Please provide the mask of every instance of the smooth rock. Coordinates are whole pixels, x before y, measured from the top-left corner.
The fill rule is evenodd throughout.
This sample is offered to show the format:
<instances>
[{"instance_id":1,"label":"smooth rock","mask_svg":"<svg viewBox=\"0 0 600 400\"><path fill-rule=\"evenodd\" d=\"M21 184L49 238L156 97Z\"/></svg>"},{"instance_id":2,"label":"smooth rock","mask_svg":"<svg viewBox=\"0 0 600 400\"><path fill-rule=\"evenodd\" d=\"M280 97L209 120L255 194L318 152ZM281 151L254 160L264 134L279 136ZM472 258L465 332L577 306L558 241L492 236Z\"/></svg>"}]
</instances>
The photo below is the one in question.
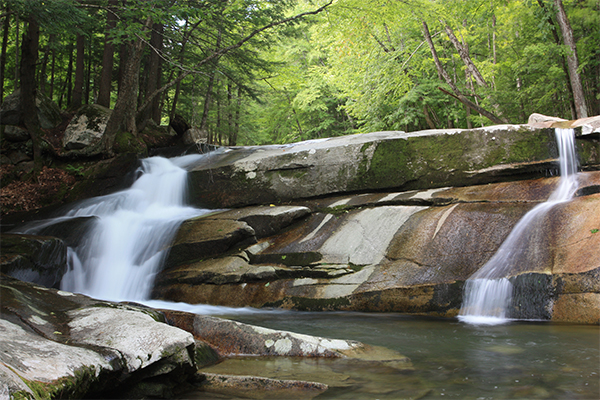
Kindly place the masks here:
<instances>
[{"instance_id":1,"label":"smooth rock","mask_svg":"<svg viewBox=\"0 0 600 400\"><path fill-rule=\"evenodd\" d=\"M191 185L191 196L197 204L215 208L276 203L348 192L421 190L452 186L463 186L544 176L548 169L553 169L558 155L554 130L515 125L501 125L472 130L433 130L409 133L399 132L379 132L308 141L286 145L232 148L213 157L213 164L194 167L190 173ZM583 140L579 145L582 165L596 168L600 163L599 144L594 140Z\"/></svg>"},{"instance_id":2,"label":"smooth rock","mask_svg":"<svg viewBox=\"0 0 600 400\"><path fill-rule=\"evenodd\" d=\"M122 391L148 379L154 382L163 381L164 386L172 385L168 377L185 378L193 373L194 338L189 333L161 322L161 315L154 310L129 305L99 301L82 295L42 287L0 275L0 295L2 299L0 321L0 373L3 378L1 389L7 390L10 397L26 396L27 390L24 385L31 387L39 398L67 397L72 398L100 397L111 398L111 391Z\"/></svg>"}]
</instances>

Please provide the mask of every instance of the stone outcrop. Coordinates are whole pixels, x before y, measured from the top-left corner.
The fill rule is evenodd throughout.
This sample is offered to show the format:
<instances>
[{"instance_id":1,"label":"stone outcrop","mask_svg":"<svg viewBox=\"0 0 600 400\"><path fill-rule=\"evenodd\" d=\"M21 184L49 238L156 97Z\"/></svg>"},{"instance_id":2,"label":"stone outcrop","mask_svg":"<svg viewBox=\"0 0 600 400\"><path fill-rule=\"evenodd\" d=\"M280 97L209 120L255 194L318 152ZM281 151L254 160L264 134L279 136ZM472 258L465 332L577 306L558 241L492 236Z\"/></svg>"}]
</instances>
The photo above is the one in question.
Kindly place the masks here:
<instances>
[{"instance_id":1,"label":"stone outcrop","mask_svg":"<svg viewBox=\"0 0 600 400\"><path fill-rule=\"evenodd\" d=\"M193 362L194 340L191 334L161 322L161 315L155 311L130 305L103 302L83 296L29 284L0 274L2 306L0 318L0 346L3 350L0 354L0 392L10 397L37 398L69 397L78 398L93 395L110 396L111 390L141 390L144 379L157 382L163 379L159 394L166 396L179 384L194 373Z\"/></svg>"},{"instance_id":2,"label":"stone outcrop","mask_svg":"<svg viewBox=\"0 0 600 400\"><path fill-rule=\"evenodd\" d=\"M265 377L226 375L204 372L203 369L232 356L300 357L338 359L410 372L413 366L408 358L394 351L349 340L324 338L268 329L212 317L167 310L162 312L131 303L117 303L95 300L86 296L30 284L0 274L0 295L2 299L0 319L0 392L4 398L168 398L189 390L245 397L258 390L277 398L310 398L329 389L324 383L295 380L270 379Z\"/></svg>"},{"instance_id":3,"label":"stone outcrop","mask_svg":"<svg viewBox=\"0 0 600 400\"><path fill-rule=\"evenodd\" d=\"M329 197L300 201L286 207L247 207L205 216L187 222L170 253L168 268L158 275L154 292L155 297L177 301L235 306L276 307L305 310L351 310L455 316L461 306L463 282L482 266L495 252L522 216L537 204L546 200L557 184L558 177L460 188L440 188L431 190ZM600 286L587 276L598 274L600 241L598 219L588 217L600 214L600 172L579 173L580 187L576 199L558 206L537 226L533 226L527 238L529 242L522 255L522 269L512 272L512 279L520 289L515 295L519 303L512 312L515 317L574 321L567 310L584 296L588 309L578 312L578 322L598 324ZM302 213L262 237L251 232L259 229L248 217L244 235L233 240L230 227L240 223L239 216L295 209ZM197 244L197 257L180 254L177 243L185 243L188 249L196 246L194 237L220 234L227 243L227 251L215 255L202 249L202 239Z\"/></svg>"},{"instance_id":4,"label":"stone outcrop","mask_svg":"<svg viewBox=\"0 0 600 400\"><path fill-rule=\"evenodd\" d=\"M503 125L471 130L433 130L409 133L399 132L381 132L315 140L286 145L281 145L235 148L211 156L211 164L196 166L191 172L191 197L196 205L211 208L234 207L258 204L268 204L347 192L392 191L420 190L451 186L464 186L504 181L519 180L544 176L548 170L555 169L558 155L554 130L535 128L525 125ZM600 146L596 140L581 140L578 146L582 167L597 168L600 163Z\"/></svg>"}]
</instances>

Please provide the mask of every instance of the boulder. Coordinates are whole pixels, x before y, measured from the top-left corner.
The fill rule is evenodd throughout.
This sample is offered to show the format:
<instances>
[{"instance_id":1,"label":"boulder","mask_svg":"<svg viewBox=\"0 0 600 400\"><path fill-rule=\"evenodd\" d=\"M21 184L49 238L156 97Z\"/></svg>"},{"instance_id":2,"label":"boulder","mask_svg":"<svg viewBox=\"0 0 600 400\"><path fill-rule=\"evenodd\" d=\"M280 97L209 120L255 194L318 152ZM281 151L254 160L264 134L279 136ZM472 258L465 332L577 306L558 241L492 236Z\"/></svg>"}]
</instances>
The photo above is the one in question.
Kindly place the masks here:
<instances>
[{"instance_id":1,"label":"boulder","mask_svg":"<svg viewBox=\"0 0 600 400\"><path fill-rule=\"evenodd\" d=\"M311 210L300 218L252 244L240 242L226 253L185 262L180 260L177 265L158 274L153 293L154 297L175 301L233 306L276 307L303 310L344 310L422 314L447 317L456 315L461 307L463 283L489 260L525 213L548 198L558 184L559 178L541 179L456 188L443 188L420 191L363 194L354 196L323 197L293 203ZM600 172L587 172L578 174L579 186L577 198L558 205L524 237L520 266L509 274L516 287L513 316L524 318L564 320L570 299L586 296L586 316L600 310L588 297L600 292L598 285L584 284L600 267L598 221L588 216L600 214ZM207 216L212 219L239 216L262 207L247 207ZM188 241L183 232L179 240Z\"/></svg>"},{"instance_id":2,"label":"boulder","mask_svg":"<svg viewBox=\"0 0 600 400\"><path fill-rule=\"evenodd\" d=\"M39 122L42 129L52 129L58 126L62 120L60 109L53 101L42 94L38 93L36 100L36 104ZM20 90L18 90L5 98L0 108L0 120L3 125L21 125L22 123L20 104Z\"/></svg>"},{"instance_id":3,"label":"boulder","mask_svg":"<svg viewBox=\"0 0 600 400\"><path fill-rule=\"evenodd\" d=\"M0 354L0 392L11 398L29 397L40 398L68 397L73 398L97 397L112 398L126 388L143 387L142 383L150 381L155 385L161 383L161 395L165 396L173 393L177 387L194 373L192 355L194 347L194 340L191 334L161 322L161 315L156 311L131 305L103 302L80 295L33 285L0 274L2 306L0 317L0 346L3 350Z\"/></svg>"},{"instance_id":4,"label":"boulder","mask_svg":"<svg viewBox=\"0 0 600 400\"><path fill-rule=\"evenodd\" d=\"M85 105L78 109L76 113L71 120L64 133L62 144L66 150L78 150L93 145L100 141L104 132L106 125L111 113L111 109L95 104Z\"/></svg>"},{"instance_id":5,"label":"boulder","mask_svg":"<svg viewBox=\"0 0 600 400\"><path fill-rule=\"evenodd\" d=\"M576 136L581 137L589 135L589 137L595 136L596 137L600 136L600 115L583 118L576 120L567 120L560 118L535 113L530 115L528 121L528 125L538 128L571 128L576 129Z\"/></svg>"},{"instance_id":6,"label":"boulder","mask_svg":"<svg viewBox=\"0 0 600 400\"><path fill-rule=\"evenodd\" d=\"M185 145L199 144L203 143L207 143L208 137L208 132L197 128L190 128L184 132L182 140Z\"/></svg>"},{"instance_id":7,"label":"boulder","mask_svg":"<svg viewBox=\"0 0 600 400\"><path fill-rule=\"evenodd\" d=\"M0 257L0 273L25 281L34 283L48 287L57 287L67 270L67 247L63 241L55 237L14 234L1 234L1 243L2 253Z\"/></svg>"},{"instance_id":8,"label":"boulder","mask_svg":"<svg viewBox=\"0 0 600 400\"><path fill-rule=\"evenodd\" d=\"M519 125L503 125L470 130L433 130L409 133L399 132L378 132L315 140L285 145L234 148L213 156L211 165L198 165L190 171L190 194L195 204L205 207L218 208L275 203L352 192L421 190L452 186L464 186L495 182L518 180L544 176L548 170L556 169L558 152L553 129L542 129ZM600 163L600 146L596 140L581 140L578 146L582 166L597 168Z\"/></svg>"},{"instance_id":9,"label":"boulder","mask_svg":"<svg viewBox=\"0 0 600 400\"><path fill-rule=\"evenodd\" d=\"M25 129L18 126L10 125L5 125L3 133L3 138L10 142L24 142L30 139L29 132Z\"/></svg>"}]
</instances>

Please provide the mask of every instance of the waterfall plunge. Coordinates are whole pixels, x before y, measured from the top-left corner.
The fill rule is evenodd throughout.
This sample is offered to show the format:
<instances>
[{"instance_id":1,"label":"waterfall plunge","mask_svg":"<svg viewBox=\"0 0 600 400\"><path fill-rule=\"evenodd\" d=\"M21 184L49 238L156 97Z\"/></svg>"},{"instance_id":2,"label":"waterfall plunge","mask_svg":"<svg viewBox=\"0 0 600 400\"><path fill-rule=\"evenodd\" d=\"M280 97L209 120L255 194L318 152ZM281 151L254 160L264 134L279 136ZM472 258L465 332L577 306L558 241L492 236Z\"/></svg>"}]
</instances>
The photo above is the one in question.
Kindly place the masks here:
<instances>
[{"instance_id":1,"label":"waterfall plunge","mask_svg":"<svg viewBox=\"0 0 600 400\"><path fill-rule=\"evenodd\" d=\"M460 321L475 324L499 324L507 321L507 311L511 304L513 288L508 276L516 270L519 257L528 245L530 235L537 224L541 223L548 212L557 204L570 200L578 187L576 176L577 165L574 136L574 131L570 129L555 129L556 137L559 150L560 172L561 176L559 185L546 202L535 207L526 214L517 224L492 258L479 270L468 279L465 284L463 304L459 316Z\"/></svg>"},{"instance_id":2,"label":"waterfall plunge","mask_svg":"<svg viewBox=\"0 0 600 400\"><path fill-rule=\"evenodd\" d=\"M105 300L120 301L127 300L140 301L148 299L155 276L162 266L169 245L173 239L181 222L192 217L204 214L209 211L184 206L187 182L187 171L182 168L204 156L192 155L169 160L161 157L154 157L142 160L142 166L138 171L140 176L129 189L114 194L86 200L68 213L66 217L94 216L98 218L94 226L75 249L69 249L69 272L62 278L61 289L82 293Z\"/></svg>"}]
</instances>

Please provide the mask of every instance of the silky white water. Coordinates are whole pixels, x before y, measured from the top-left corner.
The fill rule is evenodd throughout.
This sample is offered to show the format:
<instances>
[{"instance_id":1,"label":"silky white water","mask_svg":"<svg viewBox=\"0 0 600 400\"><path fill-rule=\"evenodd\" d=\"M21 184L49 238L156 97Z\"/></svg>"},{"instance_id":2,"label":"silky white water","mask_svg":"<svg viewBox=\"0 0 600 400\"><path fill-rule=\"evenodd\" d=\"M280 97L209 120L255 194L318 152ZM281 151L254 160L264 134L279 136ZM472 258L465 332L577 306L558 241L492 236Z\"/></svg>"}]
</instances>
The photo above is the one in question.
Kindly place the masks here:
<instances>
[{"instance_id":1,"label":"silky white water","mask_svg":"<svg viewBox=\"0 0 600 400\"><path fill-rule=\"evenodd\" d=\"M508 277L517 270L519 257L525 251L529 249L530 240L539 229L549 211L556 205L570 200L577 189L578 185L576 176L577 168L574 134L573 129L555 129L557 143L559 151L560 173L560 180L558 186L546 202L535 207L526 214L517 224L492 258L465 282L463 302L459 316L460 321L476 324L494 324L505 323L508 317L507 313L512 301L513 286Z\"/></svg>"},{"instance_id":2,"label":"silky white water","mask_svg":"<svg viewBox=\"0 0 600 400\"><path fill-rule=\"evenodd\" d=\"M104 300L121 301L127 300L140 301L148 299L155 275L160 269L165 258L168 246L172 241L181 222L192 217L201 215L210 211L189 207L184 204L186 195L187 179L187 171L183 167L203 156L194 155L170 159L155 157L142 160L142 165L138 170L139 177L129 189L109 195L90 199L81 203L66 215L71 218L89 216L97 217L94 227L81 241L77 247L69 250L69 270L61 282L61 289L81 293Z\"/></svg>"}]
</instances>

